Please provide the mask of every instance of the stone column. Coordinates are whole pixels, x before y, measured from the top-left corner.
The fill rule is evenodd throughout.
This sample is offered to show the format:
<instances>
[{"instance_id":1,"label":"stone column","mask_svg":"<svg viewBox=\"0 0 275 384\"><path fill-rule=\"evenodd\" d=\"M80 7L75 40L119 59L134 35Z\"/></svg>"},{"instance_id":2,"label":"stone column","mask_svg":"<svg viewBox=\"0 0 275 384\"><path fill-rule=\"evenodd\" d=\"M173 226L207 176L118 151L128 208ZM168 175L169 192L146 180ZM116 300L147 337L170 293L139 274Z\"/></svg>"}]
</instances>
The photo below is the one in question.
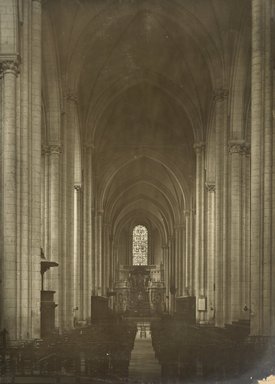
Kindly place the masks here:
<instances>
[{"instance_id":1,"label":"stone column","mask_svg":"<svg viewBox=\"0 0 275 384\"><path fill-rule=\"evenodd\" d=\"M222 238L223 272L223 290L224 294L223 307L223 315L224 323L231 323L231 266L229 258L230 250L229 236L230 230L229 198L230 183L229 182L229 172L228 149L228 131L227 114L226 116L226 122L224 126L223 135L223 181L222 179L223 187L223 194L222 217L223 221L222 226L223 235Z\"/></svg>"},{"instance_id":2,"label":"stone column","mask_svg":"<svg viewBox=\"0 0 275 384\"><path fill-rule=\"evenodd\" d=\"M59 265L57 268L53 268L45 274L45 286L47 289L55 291L55 300L58 306L55 312L56 318L56 326L60 327L60 315L62 299L62 291L63 287L60 281L60 262L61 243L60 238L61 234L60 225L61 212L60 207L60 167L61 147L59 143L47 145L45 156L48 162L48 172L46 172L48 177L45 184L46 189L45 192L47 194L46 198L45 213L45 226L48 231L45 241L45 255L47 259L58 263Z\"/></svg>"},{"instance_id":3,"label":"stone column","mask_svg":"<svg viewBox=\"0 0 275 384\"><path fill-rule=\"evenodd\" d=\"M196 308L198 302L200 286L200 266L201 250L200 245L201 241L200 234L200 218L201 220L200 211L200 206L201 200L200 202L201 182L201 146L194 146L196 154L196 192L195 225L195 251L194 270L195 274L194 276L195 280L195 284ZM198 315L196 311L196 317Z\"/></svg>"},{"instance_id":4,"label":"stone column","mask_svg":"<svg viewBox=\"0 0 275 384\"><path fill-rule=\"evenodd\" d=\"M22 42L20 51L22 56L22 63L20 67L20 75L17 79L17 109L16 113L17 123L17 180L16 190L18 211L17 216L17 260L17 295L18 339L29 339L35 330L33 337L39 337L39 307L41 283L39 270L40 254L39 247L44 246L38 239L41 235L40 226L35 224L36 235L32 236L33 217L35 222L40 221L41 213L40 196L42 183L38 184L41 171L38 167L40 159L38 147L40 143L40 110L38 106L40 99L40 93L37 99L31 95L34 91L36 95L41 86L39 77L41 60L39 50L35 49L31 55L30 47L34 39L33 35L36 23L37 25L38 40L40 40L40 17L33 8L34 4L30 1L24 4L22 16L24 21L20 33ZM33 187L38 195L33 198ZM38 66L38 77L35 73ZM33 316L37 317L33 323ZM33 64L35 71L31 70ZM31 83L34 77L34 84ZM37 231L39 227L39 235Z\"/></svg>"},{"instance_id":5,"label":"stone column","mask_svg":"<svg viewBox=\"0 0 275 384\"><path fill-rule=\"evenodd\" d=\"M3 72L1 66L1 62L0 65L0 149L1 153L2 154L3 142L3 87ZM1 201L0 208L0 249L2 253L3 251L3 225L1 221L3 218L2 203L2 199L0 196L0 203ZM0 190L2 194L3 188L3 175L1 170L0 177ZM0 168L2 171L3 163L2 156L1 154L0 158ZM0 312L1 310L1 292L0 294ZM1 325L1 317L0 315L0 327Z\"/></svg>"},{"instance_id":6,"label":"stone column","mask_svg":"<svg viewBox=\"0 0 275 384\"><path fill-rule=\"evenodd\" d=\"M74 191L74 259L73 272L74 278L73 299L73 303L74 319L75 321L80 319L81 292L80 291L80 281L81 275L80 277L81 259L81 201L81 185L78 184L74 186L75 193Z\"/></svg>"},{"instance_id":7,"label":"stone column","mask_svg":"<svg viewBox=\"0 0 275 384\"><path fill-rule=\"evenodd\" d=\"M30 138L31 144L31 232L31 257L29 261L29 302L30 334L34 337L40 336L40 288L41 284L40 267L41 227L40 206L40 188L41 180L40 176L41 170L41 101L42 87L41 64L42 58L41 51L42 47L41 42L41 32L42 28L41 17L41 0L32 0L31 19L32 22L31 27L31 93L31 134Z\"/></svg>"},{"instance_id":8,"label":"stone column","mask_svg":"<svg viewBox=\"0 0 275 384\"><path fill-rule=\"evenodd\" d=\"M180 243L179 236L180 238L179 231L179 226L176 226L174 229L175 247L175 255L174 259L175 267L175 278L174 276L176 291L176 296L179 296L180 294L180 287L179 289L180 281L180 250L179 241Z\"/></svg>"},{"instance_id":9,"label":"stone column","mask_svg":"<svg viewBox=\"0 0 275 384\"><path fill-rule=\"evenodd\" d=\"M190 264L190 284L189 282L190 290L190 294L195 297L195 210L193 207L190 212L190 258L189 256Z\"/></svg>"},{"instance_id":10,"label":"stone column","mask_svg":"<svg viewBox=\"0 0 275 384\"><path fill-rule=\"evenodd\" d=\"M165 290L165 303L166 311L170 310L169 309L169 300L168 302L169 296L169 288L170 284L169 279L169 272L168 247L167 245L163 245L162 248L163 256L164 272Z\"/></svg>"},{"instance_id":11,"label":"stone column","mask_svg":"<svg viewBox=\"0 0 275 384\"><path fill-rule=\"evenodd\" d=\"M94 243L94 231L93 218L94 214L93 207L93 198L94 194L93 185L93 145L85 146L84 178L83 213L83 228L84 232L83 243L83 260L82 267L83 301L83 319L89 317L90 311L90 298L92 291L94 293L96 282L95 259L95 255L93 251Z\"/></svg>"},{"instance_id":12,"label":"stone column","mask_svg":"<svg viewBox=\"0 0 275 384\"><path fill-rule=\"evenodd\" d=\"M224 89L217 89L214 94L215 110L216 144L216 177L215 184L216 188L215 221L215 298L215 324L218 326L223 326L225 321L224 305L224 301L226 301L226 271L225 258L227 255L225 254L226 248L224 245L224 237L225 233L224 226L225 224L224 219L224 215L227 202L224 193L225 186L224 171L224 164L225 160L224 151L224 143L226 140L225 135L227 131L227 103L228 91Z\"/></svg>"},{"instance_id":13,"label":"stone column","mask_svg":"<svg viewBox=\"0 0 275 384\"><path fill-rule=\"evenodd\" d=\"M274 153L275 147L275 108L273 108L273 114L272 112L273 118L272 122L273 132L273 136L272 140L273 148L273 156L272 171L273 169L272 176L272 208L273 226L274 228L275 208L275 157ZM271 312L272 322L272 336L275 336L275 309L273 305ZM272 279L272 284L271 291L273 303L275 300L275 279ZM272 264L274 267L275 263L275 241L273 241L272 244ZM273 86L273 103L275 99L275 86ZM275 84L275 71L273 71L273 84ZM274 12L274 1L273 3L273 14ZM274 268L271 269L274 270Z\"/></svg>"},{"instance_id":14,"label":"stone column","mask_svg":"<svg viewBox=\"0 0 275 384\"><path fill-rule=\"evenodd\" d=\"M103 292L105 296L108 288L109 290L111 287L110 274L111 276L111 266L110 237L110 224L105 222L104 227L104 237L103 241L104 247L104 257L103 255L105 267L104 268L104 277Z\"/></svg>"},{"instance_id":15,"label":"stone column","mask_svg":"<svg viewBox=\"0 0 275 384\"><path fill-rule=\"evenodd\" d=\"M58 144L52 144L48 146L49 166L49 244L48 255L46 252L46 257L50 260L60 263L60 164L61 146ZM59 271L56 267L56 269L51 270L51 274L55 276L52 282L51 281L52 286L50 288L57 291L58 296L63 286L59 286ZM61 299L59 296L59 300Z\"/></svg>"},{"instance_id":16,"label":"stone column","mask_svg":"<svg viewBox=\"0 0 275 384\"><path fill-rule=\"evenodd\" d=\"M102 258L101 256L102 264L101 262L102 268L102 284L101 295L104 296L106 295L106 288L107 268L108 262L107 257L108 259L107 250L107 223L104 222L102 217L102 230L101 237L102 235L101 244L101 250Z\"/></svg>"},{"instance_id":17,"label":"stone column","mask_svg":"<svg viewBox=\"0 0 275 384\"><path fill-rule=\"evenodd\" d=\"M106 297L107 289L108 287L109 289L109 281L110 263L109 256L110 258L109 235L109 224L105 222L103 222L102 227L102 295Z\"/></svg>"},{"instance_id":18,"label":"stone column","mask_svg":"<svg viewBox=\"0 0 275 384\"><path fill-rule=\"evenodd\" d=\"M272 186L272 178L274 155L274 150L272 141L273 137L272 112L274 100L272 99L273 89L273 67L272 56L274 40L271 37L272 2L274 8L274 1L270 0L266 0L262 2L263 4L263 12L262 19L264 30L264 41L263 41L265 52L262 58L264 65L264 136L263 143L264 147L263 170L263 183L264 187L263 204L263 252L263 275L262 279L263 283L263 334L270 335L274 332L271 313L275 310L275 297L272 297L272 282L274 276L275 270L274 266L275 256L272 252L272 244L275 232L275 217L272 217L272 206L275 202L272 202ZM255 57L253 54L252 59L254 65L255 63ZM256 91L252 97L256 97ZM252 132L251 134L251 143L252 141ZM255 91L254 84L252 86ZM254 70L252 75L255 75ZM254 131L255 126L252 127Z\"/></svg>"},{"instance_id":19,"label":"stone column","mask_svg":"<svg viewBox=\"0 0 275 384\"><path fill-rule=\"evenodd\" d=\"M110 232L110 278L109 280L110 288L113 292L114 289L115 283L115 272L114 247L113 243L114 241L112 234ZM112 301L113 303L113 298ZM110 230L111 232L111 229Z\"/></svg>"},{"instance_id":20,"label":"stone column","mask_svg":"<svg viewBox=\"0 0 275 384\"><path fill-rule=\"evenodd\" d=\"M62 206L62 218L63 222L62 227L62 258L60 267L60 271L62 275L62 280L63 284L62 291L63 295L61 304L63 308L63 317L62 326L68 329L73 326L73 270L74 258L73 245L74 211L74 172L75 150L75 131L77 124L77 97L74 91L68 90L65 96L65 108L63 117L64 131L63 173L62 171L63 181L63 194L61 202Z\"/></svg>"},{"instance_id":21,"label":"stone column","mask_svg":"<svg viewBox=\"0 0 275 384\"><path fill-rule=\"evenodd\" d=\"M2 168L1 177L1 235L1 278L0 283L1 305L0 314L1 312L1 329L5 328L9 333L9 337L13 340L17 338L17 300L16 296L17 290L17 237L16 218L17 212L16 179L16 87L16 79L18 71L18 63L16 58L10 58L1 62L2 80L2 116L1 147L2 159L1 164Z\"/></svg>"},{"instance_id":22,"label":"stone column","mask_svg":"<svg viewBox=\"0 0 275 384\"><path fill-rule=\"evenodd\" d=\"M168 310L171 315L172 311L172 306L171 299L170 288L172 284L171 277L171 263L172 259L171 254L170 242L168 239L167 251L167 255L168 273L168 285Z\"/></svg>"},{"instance_id":23,"label":"stone column","mask_svg":"<svg viewBox=\"0 0 275 384\"><path fill-rule=\"evenodd\" d=\"M206 273L205 258L205 243L204 224L205 216L204 211L205 189L205 143L198 143L193 146L196 152L196 227L195 250L195 289L196 293L197 309L198 307L198 299L202 299L205 300L205 277ZM197 319L201 322L205 320L205 313L201 310L197 315Z\"/></svg>"},{"instance_id":24,"label":"stone column","mask_svg":"<svg viewBox=\"0 0 275 384\"><path fill-rule=\"evenodd\" d=\"M24 22L22 26L22 49L21 53L23 58L20 68L20 91L17 102L20 106L19 111L17 109L17 118L21 119L18 125L17 156L18 160L17 187L18 206L20 207L17 217L19 221L17 225L18 233L17 238L21 240L17 250L18 268L17 282L18 280L18 317L20 325L18 323L18 329L20 328L19 338L26 339L30 333L29 308L29 288L30 288L28 275L31 256L30 247L31 249L30 234L29 236L31 222L30 213L30 207L32 200L30 177L30 157L31 145L30 138L31 134L30 123L30 106L31 102L30 77L31 76L30 65L31 58L28 49L31 43L31 32L30 23L31 7L32 3L30 1L24 8Z\"/></svg>"},{"instance_id":25,"label":"stone column","mask_svg":"<svg viewBox=\"0 0 275 384\"><path fill-rule=\"evenodd\" d=\"M242 213L241 236L241 310L242 308L241 317L244 319L250 319L250 313L249 309L250 299L250 255L250 146L247 144L245 144L241 153L242 169L241 183L242 189Z\"/></svg>"},{"instance_id":26,"label":"stone column","mask_svg":"<svg viewBox=\"0 0 275 384\"><path fill-rule=\"evenodd\" d=\"M235 321L240 320L241 316L241 249L241 179L242 161L241 156L244 146L244 141L230 141L229 146L231 177L231 188L230 197L231 201L230 208L230 236L231 242L230 255L231 269L230 267L231 281L231 321Z\"/></svg>"},{"instance_id":27,"label":"stone column","mask_svg":"<svg viewBox=\"0 0 275 384\"><path fill-rule=\"evenodd\" d=\"M169 311L172 315L173 314L175 310L175 296L176 292L175 277L175 240L174 236L169 238L168 249L168 253L169 273Z\"/></svg>"},{"instance_id":28,"label":"stone column","mask_svg":"<svg viewBox=\"0 0 275 384\"><path fill-rule=\"evenodd\" d=\"M48 258L49 240L49 183L49 150L47 145L42 145L42 161L41 180L42 178L41 185L41 221L42 219L41 228L41 246L44 252L45 257ZM49 288L45 286L45 290ZM45 275L44 277L44 284L45 282Z\"/></svg>"},{"instance_id":29,"label":"stone column","mask_svg":"<svg viewBox=\"0 0 275 384\"><path fill-rule=\"evenodd\" d=\"M207 196L207 319L210 323L214 322L215 318L215 182L206 182L206 188L208 193Z\"/></svg>"},{"instance_id":30,"label":"stone column","mask_svg":"<svg viewBox=\"0 0 275 384\"><path fill-rule=\"evenodd\" d=\"M119 277L118 262L118 248L117 244L113 241L113 248L112 252L113 256L113 276L114 282L115 282L119 281Z\"/></svg>"},{"instance_id":31,"label":"stone column","mask_svg":"<svg viewBox=\"0 0 275 384\"><path fill-rule=\"evenodd\" d=\"M271 75L271 0L252 0L252 88L251 99L252 103L251 110L252 114L251 125L251 277L251 331L251 335L271 335L271 313L274 307L273 300L271 296L271 275L270 270L272 263L272 251L271 247L272 231L272 191L271 187L272 175L272 118L271 97L272 91L271 86L272 82Z\"/></svg>"},{"instance_id":32,"label":"stone column","mask_svg":"<svg viewBox=\"0 0 275 384\"><path fill-rule=\"evenodd\" d=\"M115 269L114 249L114 240L111 231L111 226L109 229L109 260L110 264L109 281L109 287L110 291L114 292L116 284ZM112 310L116 309L115 308L115 304L116 300L114 296L111 296L109 301L109 305Z\"/></svg>"},{"instance_id":33,"label":"stone column","mask_svg":"<svg viewBox=\"0 0 275 384\"><path fill-rule=\"evenodd\" d=\"M177 268L176 272L177 276L177 284L176 282L177 290L177 296L182 296L186 285L186 258L185 251L186 253L185 244L185 240L184 242L185 235L184 231L185 229L184 225L180 224L177 228Z\"/></svg>"},{"instance_id":34,"label":"stone column","mask_svg":"<svg viewBox=\"0 0 275 384\"><path fill-rule=\"evenodd\" d=\"M94 176L93 174L94 170L94 166L93 162L94 158L94 147L90 146L87 156L88 166L87 165L88 175L88 189L87 191L88 195L86 196L87 200L87 208L88 210L86 214L87 216L87 278L87 286L86 290L87 294L86 305L88 318L90 315L90 307L92 290L95 273L94 261L95 257L94 248L95 237L94 208L94 202L93 204L94 196Z\"/></svg>"},{"instance_id":35,"label":"stone column","mask_svg":"<svg viewBox=\"0 0 275 384\"><path fill-rule=\"evenodd\" d=\"M191 227L190 220L190 213L189 209L184 211L185 217L185 229L186 227L185 234L185 257L184 262L185 280L185 284L183 285L183 289L184 295L188 295L190 292L191 269L191 246L190 242L191 230L190 225Z\"/></svg>"},{"instance_id":36,"label":"stone column","mask_svg":"<svg viewBox=\"0 0 275 384\"><path fill-rule=\"evenodd\" d=\"M103 220L103 211L98 211L96 215L96 228L97 232L96 243L96 253L95 257L96 263L96 275L97 287L96 285L97 293L98 295L102 295L103 291L103 283L102 276L103 278L102 261L102 241L103 223L102 218Z\"/></svg>"}]
</instances>

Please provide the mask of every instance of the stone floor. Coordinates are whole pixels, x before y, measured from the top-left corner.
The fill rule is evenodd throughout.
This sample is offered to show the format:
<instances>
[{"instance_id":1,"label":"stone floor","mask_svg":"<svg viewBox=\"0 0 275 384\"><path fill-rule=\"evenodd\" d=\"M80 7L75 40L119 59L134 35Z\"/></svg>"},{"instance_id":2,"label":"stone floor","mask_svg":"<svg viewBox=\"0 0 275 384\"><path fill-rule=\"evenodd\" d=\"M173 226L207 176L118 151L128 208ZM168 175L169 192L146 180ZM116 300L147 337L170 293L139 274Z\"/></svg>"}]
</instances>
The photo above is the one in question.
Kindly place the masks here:
<instances>
[{"instance_id":1,"label":"stone floor","mask_svg":"<svg viewBox=\"0 0 275 384\"><path fill-rule=\"evenodd\" d=\"M150 330L150 323L137 323L138 330L135 341L134 348L131 355L131 359L129 369L129 383L161 383L161 367L156 358L152 345Z\"/></svg>"}]
</instances>

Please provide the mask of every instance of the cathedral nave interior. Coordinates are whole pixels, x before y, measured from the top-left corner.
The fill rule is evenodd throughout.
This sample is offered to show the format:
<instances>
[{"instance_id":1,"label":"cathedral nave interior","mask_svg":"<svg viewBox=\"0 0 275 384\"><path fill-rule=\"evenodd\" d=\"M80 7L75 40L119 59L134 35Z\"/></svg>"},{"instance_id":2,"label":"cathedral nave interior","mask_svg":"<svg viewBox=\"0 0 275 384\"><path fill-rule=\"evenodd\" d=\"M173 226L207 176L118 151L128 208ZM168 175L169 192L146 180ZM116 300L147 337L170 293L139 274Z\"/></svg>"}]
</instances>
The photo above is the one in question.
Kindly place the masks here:
<instances>
[{"instance_id":1,"label":"cathedral nave interior","mask_svg":"<svg viewBox=\"0 0 275 384\"><path fill-rule=\"evenodd\" d=\"M84 383L94 380L153 382L233 382L248 383L274 372L275 292L274 265L275 182L274 129L274 0L0 0L0 7L0 274L0 379L36 383L44 376L49 382Z\"/></svg>"}]
</instances>

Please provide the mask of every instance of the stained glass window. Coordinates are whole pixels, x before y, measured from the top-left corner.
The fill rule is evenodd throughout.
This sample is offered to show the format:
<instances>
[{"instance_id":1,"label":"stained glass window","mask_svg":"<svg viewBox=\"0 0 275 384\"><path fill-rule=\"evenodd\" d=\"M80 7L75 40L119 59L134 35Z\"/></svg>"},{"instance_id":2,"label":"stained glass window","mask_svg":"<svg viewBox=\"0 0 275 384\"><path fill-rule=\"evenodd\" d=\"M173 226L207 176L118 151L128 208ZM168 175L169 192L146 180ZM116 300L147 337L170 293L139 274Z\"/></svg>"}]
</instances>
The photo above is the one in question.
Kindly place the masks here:
<instances>
[{"instance_id":1,"label":"stained glass window","mask_svg":"<svg viewBox=\"0 0 275 384\"><path fill-rule=\"evenodd\" d=\"M133 265L147 265L148 263L148 231L146 227L141 225L137 225L133 230L133 243L132 247L133 255Z\"/></svg>"}]
</instances>

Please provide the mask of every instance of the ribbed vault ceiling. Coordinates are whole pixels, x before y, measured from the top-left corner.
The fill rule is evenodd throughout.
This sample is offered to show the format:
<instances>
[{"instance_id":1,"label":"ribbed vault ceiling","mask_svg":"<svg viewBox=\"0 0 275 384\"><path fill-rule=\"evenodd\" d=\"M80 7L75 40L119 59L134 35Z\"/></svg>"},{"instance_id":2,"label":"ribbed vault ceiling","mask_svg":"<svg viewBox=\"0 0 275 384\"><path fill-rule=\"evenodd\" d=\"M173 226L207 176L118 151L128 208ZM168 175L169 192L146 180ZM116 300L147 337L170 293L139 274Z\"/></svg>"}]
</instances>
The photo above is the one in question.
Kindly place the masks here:
<instances>
[{"instance_id":1,"label":"ribbed vault ceiling","mask_svg":"<svg viewBox=\"0 0 275 384\"><path fill-rule=\"evenodd\" d=\"M78 95L82 145L89 143L95 146L94 171L97 188L97 207L105 211L105 219L115 227L132 213L137 217L156 218L156 222L167 222L166 231L181 220L181 214L191 202L190 197L194 189L195 167L194 142L204 141L210 116L213 89L223 85L230 73L234 46L248 2L236 0L131 0L100 0L50 0L45 4L57 40L56 49L63 87L75 90Z\"/></svg>"}]
</instances>

